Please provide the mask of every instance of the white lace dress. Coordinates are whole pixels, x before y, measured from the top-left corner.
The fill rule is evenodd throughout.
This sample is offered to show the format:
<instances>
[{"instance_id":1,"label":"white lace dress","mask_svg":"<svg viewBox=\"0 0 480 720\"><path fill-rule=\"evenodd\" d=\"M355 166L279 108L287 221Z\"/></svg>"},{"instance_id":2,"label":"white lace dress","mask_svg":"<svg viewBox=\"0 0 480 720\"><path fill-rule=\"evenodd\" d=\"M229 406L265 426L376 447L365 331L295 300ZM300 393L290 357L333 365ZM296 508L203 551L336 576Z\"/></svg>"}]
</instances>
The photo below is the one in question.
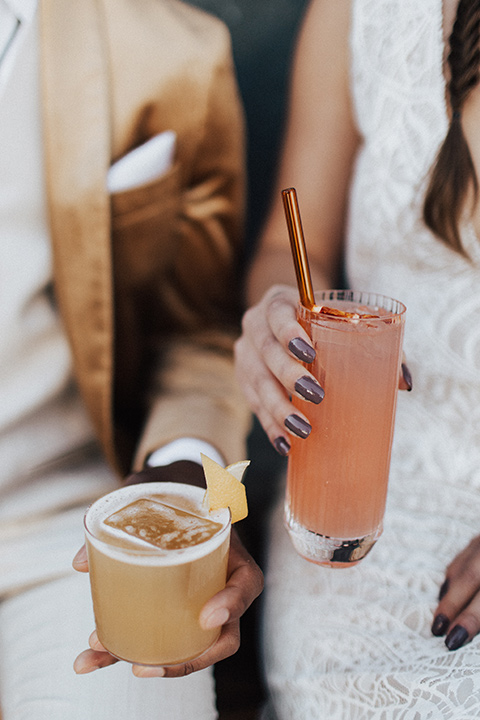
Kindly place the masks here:
<instances>
[{"instance_id":1,"label":"white lace dress","mask_svg":"<svg viewBox=\"0 0 480 720\"><path fill-rule=\"evenodd\" d=\"M297 557L283 527L280 505L273 516L264 601L264 660L274 711L281 720L463 720L480 717L480 636L458 651L448 652L443 639L431 636L432 615L447 564L480 530L480 244L467 226L463 238L472 258L471 263L444 246L422 226L421 212L426 176L447 128L443 58L442 0L353 0L352 85L358 125L366 139L355 172L349 222L348 270L351 287L395 296L407 305L405 348L414 383L413 393L400 392L384 534L367 558L355 568L328 571Z\"/></svg>"}]
</instances>

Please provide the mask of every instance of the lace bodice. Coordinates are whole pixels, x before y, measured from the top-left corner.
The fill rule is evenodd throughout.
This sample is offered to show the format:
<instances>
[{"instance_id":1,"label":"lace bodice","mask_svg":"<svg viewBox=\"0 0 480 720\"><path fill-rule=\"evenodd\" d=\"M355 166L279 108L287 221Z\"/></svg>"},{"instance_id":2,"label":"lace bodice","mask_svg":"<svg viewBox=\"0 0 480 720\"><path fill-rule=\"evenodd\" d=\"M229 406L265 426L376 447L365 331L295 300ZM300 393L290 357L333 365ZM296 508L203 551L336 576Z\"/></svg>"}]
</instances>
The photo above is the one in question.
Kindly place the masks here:
<instances>
[{"instance_id":1,"label":"lace bodice","mask_svg":"<svg viewBox=\"0 0 480 720\"><path fill-rule=\"evenodd\" d=\"M295 556L282 525L280 506L274 519L265 596L265 659L278 717L299 720L466 720L480 717L480 639L450 654L441 639L431 636L432 615L448 561L480 530L480 244L468 223L462 235L470 260L447 248L422 225L422 206L428 173L448 126L445 96L442 0L353 0L351 40L353 109L364 141L355 167L348 223L348 273L350 286L394 296L407 305L405 351L414 382L413 393L400 393L384 535L364 562L352 569L329 571L309 564Z\"/></svg>"},{"instance_id":2,"label":"lace bodice","mask_svg":"<svg viewBox=\"0 0 480 720\"><path fill-rule=\"evenodd\" d=\"M471 491L480 498L480 246L471 226L465 225L463 236L470 260L449 249L427 230L421 220L425 185L429 170L447 129L444 76L442 70L443 44L442 0L359 0L353 4L352 59L352 85L358 124L365 139L355 172L349 220L348 269L351 286L370 288L398 297L407 305L405 348L409 366L415 379L415 393L399 398L395 454L391 472L402 477L402 488L409 477L414 483L419 473L434 481Z\"/></svg>"}]
</instances>

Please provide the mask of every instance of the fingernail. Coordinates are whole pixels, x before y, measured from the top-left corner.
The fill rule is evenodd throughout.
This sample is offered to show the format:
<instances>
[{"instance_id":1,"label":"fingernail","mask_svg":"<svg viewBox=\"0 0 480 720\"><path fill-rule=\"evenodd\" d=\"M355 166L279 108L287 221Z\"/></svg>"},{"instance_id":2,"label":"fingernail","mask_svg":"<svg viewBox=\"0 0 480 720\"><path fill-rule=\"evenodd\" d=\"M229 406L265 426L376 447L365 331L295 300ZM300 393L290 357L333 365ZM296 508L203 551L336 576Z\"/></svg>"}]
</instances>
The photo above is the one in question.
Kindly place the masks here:
<instances>
[{"instance_id":1,"label":"fingernail","mask_svg":"<svg viewBox=\"0 0 480 720\"><path fill-rule=\"evenodd\" d=\"M91 666L87 668L87 667L74 666L74 672L79 675L92 673L93 672L101 668L97 665L95 666Z\"/></svg>"},{"instance_id":2,"label":"fingernail","mask_svg":"<svg viewBox=\"0 0 480 720\"><path fill-rule=\"evenodd\" d=\"M291 448L289 443L281 436L274 440L273 444L277 452L282 456L287 456Z\"/></svg>"},{"instance_id":3,"label":"fingernail","mask_svg":"<svg viewBox=\"0 0 480 720\"><path fill-rule=\"evenodd\" d=\"M457 624L451 631L447 636L445 641L446 647L451 651L455 650L459 648L465 643L468 638L468 631L463 627Z\"/></svg>"},{"instance_id":4,"label":"fingernail","mask_svg":"<svg viewBox=\"0 0 480 720\"><path fill-rule=\"evenodd\" d=\"M99 669L99 665L91 666L93 665L88 665L81 660L77 658L74 663L73 667L75 674L87 674L96 670Z\"/></svg>"},{"instance_id":5,"label":"fingernail","mask_svg":"<svg viewBox=\"0 0 480 720\"><path fill-rule=\"evenodd\" d=\"M405 363L402 363L401 367L403 378L407 386L407 391L411 391L413 387L413 385L412 376L408 367Z\"/></svg>"},{"instance_id":6,"label":"fingernail","mask_svg":"<svg viewBox=\"0 0 480 720\"><path fill-rule=\"evenodd\" d=\"M318 405L324 398L325 392L321 386L309 376L301 376L295 384L295 391L305 399Z\"/></svg>"},{"instance_id":7,"label":"fingernail","mask_svg":"<svg viewBox=\"0 0 480 720\"><path fill-rule=\"evenodd\" d=\"M288 347L291 353L300 360L307 363L312 363L316 356L316 353L313 347L312 347L301 338L297 337L290 341Z\"/></svg>"},{"instance_id":8,"label":"fingernail","mask_svg":"<svg viewBox=\"0 0 480 720\"><path fill-rule=\"evenodd\" d=\"M311 425L298 416L294 414L287 416L284 422L285 426L295 434L300 437L304 438L308 437L312 429Z\"/></svg>"},{"instance_id":9,"label":"fingernail","mask_svg":"<svg viewBox=\"0 0 480 720\"><path fill-rule=\"evenodd\" d=\"M77 562L86 562L87 560L86 546L82 546L77 552L72 562L74 563Z\"/></svg>"},{"instance_id":10,"label":"fingernail","mask_svg":"<svg viewBox=\"0 0 480 720\"><path fill-rule=\"evenodd\" d=\"M132 667L132 671L135 676L139 678L160 677L164 677L166 673L165 668L158 666L153 667L143 666L139 666L135 665Z\"/></svg>"},{"instance_id":11,"label":"fingernail","mask_svg":"<svg viewBox=\"0 0 480 720\"><path fill-rule=\"evenodd\" d=\"M439 637L444 635L447 630L450 623L449 619L443 614L440 614L435 617L431 629L432 634Z\"/></svg>"},{"instance_id":12,"label":"fingernail","mask_svg":"<svg viewBox=\"0 0 480 720\"><path fill-rule=\"evenodd\" d=\"M449 588L449 581L447 578L440 587L438 599L441 600L446 594Z\"/></svg>"},{"instance_id":13,"label":"fingernail","mask_svg":"<svg viewBox=\"0 0 480 720\"><path fill-rule=\"evenodd\" d=\"M76 659L74 663L74 670L76 674L88 674L107 666L111 665L111 659L109 655L105 654L107 656L102 660L97 661L97 663L93 664L85 659L85 660L81 657Z\"/></svg>"},{"instance_id":14,"label":"fingernail","mask_svg":"<svg viewBox=\"0 0 480 720\"><path fill-rule=\"evenodd\" d=\"M225 624L229 619L230 615L229 611L225 608L219 608L215 610L203 620L201 624L204 629L212 629L217 628Z\"/></svg>"}]
</instances>

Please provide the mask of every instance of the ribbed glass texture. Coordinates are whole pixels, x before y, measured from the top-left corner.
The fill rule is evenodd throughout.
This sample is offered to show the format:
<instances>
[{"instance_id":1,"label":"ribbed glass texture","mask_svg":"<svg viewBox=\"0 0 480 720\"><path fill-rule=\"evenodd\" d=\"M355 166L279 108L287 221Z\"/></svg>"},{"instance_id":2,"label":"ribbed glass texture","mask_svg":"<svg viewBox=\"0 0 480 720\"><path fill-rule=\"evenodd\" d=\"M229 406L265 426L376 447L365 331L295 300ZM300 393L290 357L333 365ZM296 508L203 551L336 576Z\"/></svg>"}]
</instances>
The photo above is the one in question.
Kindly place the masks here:
<instances>
[{"instance_id":1,"label":"ribbed glass texture","mask_svg":"<svg viewBox=\"0 0 480 720\"><path fill-rule=\"evenodd\" d=\"M405 313L405 307L398 301L375 294L350 291L327 291L316 294L316 308L312 311L299 305L298 319L310 336L317 354L314 363L306 366L319 381L325 392L324 400L318 406L296 397L292 401L309 419L313 429L308 439L292 438L292 450L289 458L286 503L287 524L293 532L303 529L312 534L308 542L324 544L323 538L332 538L336 542L358 540L380 534L385 507L400 366ZM330 315L328 308L350 313L354 317ZM316 311L321 307L327 307L327 314Z\"/></svg>"}]
</instances>

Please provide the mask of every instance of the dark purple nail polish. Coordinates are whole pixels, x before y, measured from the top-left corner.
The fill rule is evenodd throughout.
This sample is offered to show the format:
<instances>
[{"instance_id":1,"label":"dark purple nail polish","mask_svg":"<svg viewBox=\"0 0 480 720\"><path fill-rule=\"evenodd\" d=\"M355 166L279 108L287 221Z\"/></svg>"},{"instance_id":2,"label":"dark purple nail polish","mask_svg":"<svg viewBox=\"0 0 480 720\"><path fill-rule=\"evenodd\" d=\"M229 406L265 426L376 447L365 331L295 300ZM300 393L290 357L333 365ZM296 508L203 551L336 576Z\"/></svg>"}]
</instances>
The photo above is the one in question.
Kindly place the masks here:
<instances>
[{"instance_id":1,"label":"dark purple nail polish","mask_svg":"<svg viewBox=\"0 0 480 720\"><path fill-rule=\"evenodd\" d=\"M295 391L305 399L318 405L324 398L325 393L321 386L309 376L300 377L295 384Z\"/></svg>"},{"instance_id":2,"label":"dark purple nail polish","mask_svg":"<svg viewBox=\"0 0 480 720\"><path fill-rule=\"evenodd\" d=\"M282 456L287 456L291 448L289 443L284 438L280 436L274 440L273 444L277 452Z\"/></svg>"},{"instance_id":3,"label":"dark purple nail polish","mask_svg":"<svg viewBox=\"0 0 480 720\"><path fill-rule=\"evenodd\" d=\"M455 650L459 648L465 643L468 638L468 631L463 627L457 624L451 631L447 636L445 641L446 647L451 651Z\"/></svg>"},{"instance_id":4,"label":"dark purple nail polish","mask_svg":"<svg viewBox=\"0 0 480 720\"><path fill-rule=\"evenodd\" d=\"M412 378L410 371L408 367L405 363L402 363L401 367L403 378L407 386L407 391L411 391L413 387L413 383Z\"/></svg>"},{"instance_id":5,"label":"dark purple nail polish","mask_svg":"<svg viewBox=\"0 0 480 720\"><path fill-rule=\"evenodd\" d=\"M435 617L431 629L432 634L438 637L443 636L447 630L450 623L449 619L443 614L440 614Z\"/></svg>"},{"instance_id":6,"label":"dark purple nail polish","mask_svg":"<svg viewBox=\"0 0 480 720\"><path fill-rule=\"evenodd\" d=\"M306 363L312 363L316 356L316 353L313 347L312 347L301 338L297 337L290 341L288 347L291 353L300 360Z\"/></svg>"},{"instance_id":7,"label":"dark purple nail polish","mask_svg":"<svg viewBox=\"0 0 480 720\"><path fill-rule=\"evenodd\" d=\"M311 425L298 416L294 414L287 416L284 422L285 426L295 434L300 437L304 438L308 437L312 429Z\"/></svg>"},{"instance_id":8,"label":"dark purple nail polish","mask_svg":"<svg viewBox=\"0 0 480 720\"><path fill-rule=\"evenodd\" d=\"M439 600L442 600L444 596L445 596L449 588L449 581L450 580L446 579L441 586L439 592Z\"/></svg>"}]
</instances>

